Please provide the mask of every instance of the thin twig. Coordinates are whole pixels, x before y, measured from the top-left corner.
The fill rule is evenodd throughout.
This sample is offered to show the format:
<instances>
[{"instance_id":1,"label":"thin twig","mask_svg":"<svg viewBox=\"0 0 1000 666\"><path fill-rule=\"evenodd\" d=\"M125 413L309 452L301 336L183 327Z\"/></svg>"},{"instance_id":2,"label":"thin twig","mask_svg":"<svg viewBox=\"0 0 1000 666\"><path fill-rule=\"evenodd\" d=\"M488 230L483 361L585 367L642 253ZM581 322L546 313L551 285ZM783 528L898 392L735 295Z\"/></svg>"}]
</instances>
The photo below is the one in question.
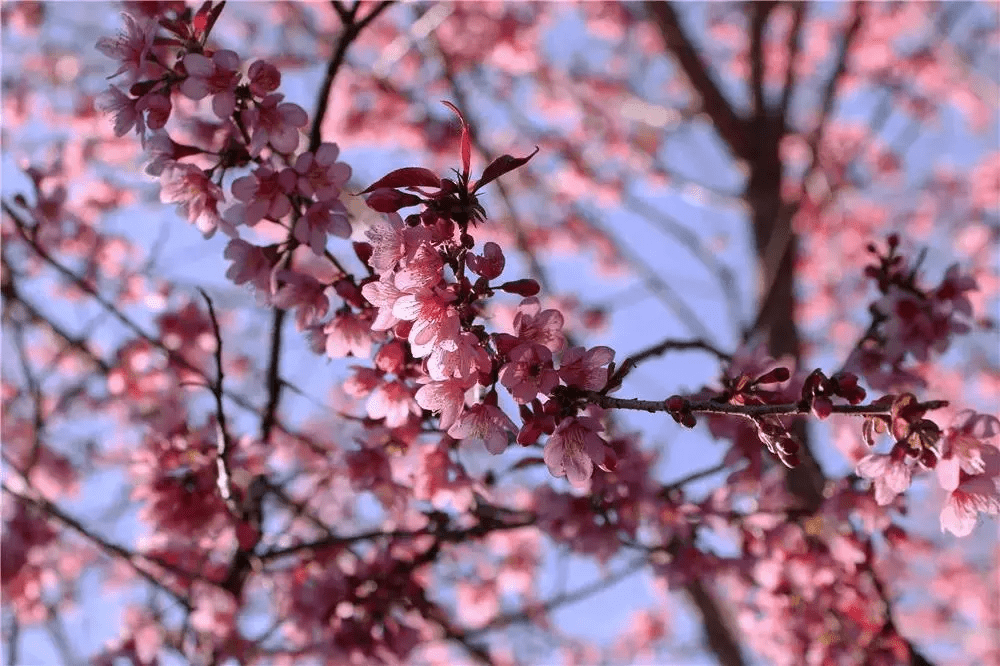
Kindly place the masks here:
<instances>
[{"instance_id":1,"label":"thin twig","mask_svg":"<svg viewBox=\"0 0 1000 666\"><path fill-rule=\"evenodd\" d=\"M206 302L215 337L216 345L214 354L217 374L215 380L209 387L214 397L216 409L217 471L217 485L223 500L232 515L239 520L242 513L236 503L232 487L233 482L229 459L231 454L231 440L228 433L226 417L223 404L223 395L224 373L222 357L222 341L220 328L212 300L204 289L199 288L199 291Z\"/></svg>"},{"instance_id":2,"label":"thin twig","mask_svg":"<svg viewBox=\"0 0 1000 666\"><path fill-rule=\"evenodd\" d=\"M699 339L683 340L668 338L626 358L609 379L606 391L619 387L626 376L640 363L650 358L661 356L669 351L700 350L711 353L721 361L730 361L732 357L707 341Z\"/></svg>"},{"instance_id":3,"label":"thin twig","mask_svg":"<svg viewBox=\"0 0 1000 666\"><path fill-rule=\"evenodd\" d=\"M165 562L137 553L132 552L122 546L108 541L93 533L80 522L64 512L57 505L42 497L31 497L13 490L5 481L0 481L0 488L12 496L43 511L46 515L55 519L101 548L102 550L123 560L138 574L156 587L164 590L186 609L190 611L193 605L181 594L167 587L165 583L137 564L134 558L138 557L165 568L185 577L200 578L197 574L177 569Z\"/></svg>"}]
</instances>

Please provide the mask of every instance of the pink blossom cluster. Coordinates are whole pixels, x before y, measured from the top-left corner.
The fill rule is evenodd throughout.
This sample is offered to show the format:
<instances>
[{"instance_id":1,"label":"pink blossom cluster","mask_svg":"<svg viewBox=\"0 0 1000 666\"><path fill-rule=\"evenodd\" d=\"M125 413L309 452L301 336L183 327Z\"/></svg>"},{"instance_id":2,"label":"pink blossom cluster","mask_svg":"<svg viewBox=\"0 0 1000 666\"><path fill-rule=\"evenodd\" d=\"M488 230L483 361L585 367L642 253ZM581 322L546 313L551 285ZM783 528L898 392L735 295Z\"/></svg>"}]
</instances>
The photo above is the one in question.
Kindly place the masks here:
<instances>
[{"instance_id":1,"label":"pink blossom cluster","mask_svg":"<svg viewBox=\"0 0 1000 666\"><path fill-rule=\"evenodd\" d=\"M858 344L845 366L864 378L876 389L891 390L898 386L920 384L921 380L909 368L908 360L926 361L931 353L942 354L948 349L952 336L969 332L973 312L968 293L977 289L975 278L961 273L957 265L950 266L940 284L930 289L920 286L916 267L907 265L904 257L898 253L900 239L894 234L887 239L887 250L881 254L873 243L868 249L878 262L865 266L865 275L875 282L881 297L871 305L872 322L862 341Z\"/></svg>"},{"instance_id":2,"label":"pink blossom cluster","mask_svg":"<svg viewBox=\"0 0 1000 666\"><path fill-rule=\"evenodd\" d=\"M893 621L886 592L879 587L872 534L897 542L907 538L888 509L906 510L904 493L922 470L935 470L944 493L941 529L968 535L981 514L1000 514L1000 451L991 441L1000 431L996 418L966 412L945 430L928 416L942 401L921 402L900 387L918 378L907 363L941 354L953 336L967 331L975 282L952 267L936 289L921 288L893 238L866 273L879 287L871 324L843 370L829 375L768 358L761 340L747 341L732 357L702 342L725 363L718 386L691 395L649 400L614 397L634 365L669 348L645 350L615 366L615 350L571 344L571 310L544 296L536 279L507 275L506 237L488 222L481 189L532 159L502 155L471 179L472 131L459 109L461 166L448 178L420 166L395 169L362 192L378 218L357 232L352 249L362 275L349 274L328 237L349 239L356 230L339 198L351 174L336 144L321 142L318 121L305 150L299 149L307 113L278 93L282 76L275 64L207 46L223 4L204 3L196 12L180 3L134 4L120 36L98 42L98 50L116 60L123 87L111 86L98 105L113 114L117 136L134 129L152 157L147 172L160 177L161 196L207 237L222 229L230 281L251 286L264 304L290 313L315 354L358 360L339 389L355 402L330 423L289 428L275 402L261 408L230 390L240 361L221 353L220 317L189 302L155 318L157 337L141 335L121 346L107 365L107 403L124 420L147 428L137 447L115 452L128 467L143 520L155 529L128 560L187 608L191 634L173 638L145 614L128 614L123 638L98 659L152 663L165 643L191 647L207 661L229 658L244 662L266 654L269 636L285 635L288 660L318 654L343 663L400 663L443 636L476 654L475 629L489 629L511 596L524 600L525 616L545 617L535 597L540 538L609 566L625 549L640 552L660 582L685 588L709 576L729 583L742 602L736 621L761 653L779 663L898 663L913 655ZM701 500L691 500L683 487L694 477L667 484L655 479L656 457L636 435L622 435L611 411L645 410L693 428L701 417L730 447L723 457L724 484ZM798 435L802 417L826 418L863 416L862 436L869 449L847 481L821 479L818 505L806 508L787 488L788 472L761 454L765 448L789 468L816 462ZM4 592L37 602L40 555L53 539L50 526L19 498L5 517ZM5 446L14 434L13 462L49 497L76 479L67 461L50 454L28 419L4 423ZM278 621L257 644L242 637L237 617L255 594L272 602ZM66 190L41 191L30 213L44 234L59 235ZM561 481L504 497L497 479L542 467ZM497 457L516 447L521 454L509 469L473 474L461 460L480 446ZM356 520L356 499L370 493L382 529L352 537L337 524ZM223 417L234 405L262 416L261 437L233 437ZM433 589L436 563L449 570L458 620L474 631L456 628ZM733 537L741 549L732 556L715 555L697 542L708 533ZM215 415L201 420L186 407L189 392L216 397ZM586 8L583 14L600 30L616 30L617 10ZM580 164L560 201L567 203L592 175ZM289 522L277 528L260 518L274 504L288 510ZM504 299L516 300L508 328L492 317ZM333 3L343 24L353 26L359 7ZM472 62L479 45L465 34L459 62ZM663 636L658 618L646 618L637 635ZM866 405L860 382L888 394ZM286 384L278 373L268 378L271 398ZM889 453L874 452L882 433L893 438ZM474 30L519 31L486 21ZM195 123L184 117L196 106L206 113Z\"/></svg>"},{"instance_id":3,"label":"pink blossom cluster","mask_svg":"<svg viewBox=\"0 0 1000 666\"><path fill-rule=\"evenodd\" d=\"M323 255L328 235L347 238L352 231L339 196L352 171L338 159L339 147L328 142L298 154L300 131L309 122L306 112L296 104L285 102L278 92L282 77L275 65L259 59L245 68L238 54L230 50L211 51L204 46L223 5L205 4L191 23L164 19L159 22L124 14L125 29L116 39L102 38L96 48L122 64L112 76L124 76L127 91L113 85L97 100L98 107L114 115L115 134L121 136L133 128L152 153L151 173L160 174L162 202L178 204L178 210L208 238L220 228L237 242L239 225L253 227L264 219L290 226L294 242L309 246L318 255ZM213 134L221 137L200 148L175 142L165 131L177 96L196 101L209 98L215 119ZM253 164L252 173L232 180L230 200L224 190L224 175ZM252 251L239 241L227 253L240 257ZM195 157L207 166L180 160ZM170 36L158 35L162 26ZM224 212L219 208L227 202L231 204Z\"/></svg>"}]
</instances>

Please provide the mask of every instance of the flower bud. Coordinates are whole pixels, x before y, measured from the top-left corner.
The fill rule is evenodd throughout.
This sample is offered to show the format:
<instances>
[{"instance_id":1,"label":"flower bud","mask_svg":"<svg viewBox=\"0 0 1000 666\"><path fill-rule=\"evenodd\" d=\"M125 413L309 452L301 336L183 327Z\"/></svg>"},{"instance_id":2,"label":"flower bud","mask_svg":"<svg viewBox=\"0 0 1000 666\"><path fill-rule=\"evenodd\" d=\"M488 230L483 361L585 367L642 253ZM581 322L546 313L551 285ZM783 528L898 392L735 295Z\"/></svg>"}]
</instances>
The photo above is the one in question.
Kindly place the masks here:
<instances>
[{"instance_id":1,"label":"flower bud","mask_svg":"<svg viewBox=\"0 0 1000 666\"><path fill-rule=\"evenodd\" d=\"M526 279L517 280L508 282L501 285L497 288L508 293L520 295L523 297L529 297L537 295L540 290L539 284L533 279L526 278Z\"/></svg>"},{"instance_id":2,"label":"flower bud","mask_svg":"<svg viewBox=\"0 0 1000 666\"><path fill-rule=\"evenodd\" d=\"M686 400L680 396L674 394L664 401L665 408L672 412L680 412L686 405Z\"/></svg>"}]
</instances>

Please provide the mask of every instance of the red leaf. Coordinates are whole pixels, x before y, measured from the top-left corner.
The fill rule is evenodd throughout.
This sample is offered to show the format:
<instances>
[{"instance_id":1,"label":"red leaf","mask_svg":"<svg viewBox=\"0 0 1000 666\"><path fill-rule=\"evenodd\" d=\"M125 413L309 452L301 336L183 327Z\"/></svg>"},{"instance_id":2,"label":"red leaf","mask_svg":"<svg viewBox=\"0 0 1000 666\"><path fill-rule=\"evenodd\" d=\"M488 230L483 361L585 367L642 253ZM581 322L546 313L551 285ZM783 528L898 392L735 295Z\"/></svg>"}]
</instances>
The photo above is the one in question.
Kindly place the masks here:
<instances>
[{"instance_id":1,"label":"red leaf","mask_svg":"<svg viewBox=\"0 0 1000 666\"><path fill-rule=\"evenodd\" d=\"M367 194L377 189L424 186L440 188L441 182L437 175L425 168L415 167L408 167L394 170L358 194Z\"/></svg>"},{"instance_id":2,"label":"red leaf","mask_svg":"<svg viewBox=\"0 0 1000 666\"><path fill-rule=\"evenodd\" d=\"M516 158L509 155L503 155L494 160L483 172L482 176L473 189L473 192L477 191L482 187L492 181L509 172L526 164L540 149L536 146L535 151L526 157L520 158Z\"/></svg>"},{"instance_id":3,"label":"red leaf","mask_svg":"<svg viewBox=\"0 0 1000 666\"><path fill-rule=\"evenodd\" d=\"M205 33L209 20L209 15L212 8L212 4L211 0L206 0L198 10L195 15L192 21L196 34L200 36Z\"/></svg>"},{"instance_id":4,"label":"red leaf","mask_svg":"<svg viewBox=\"0 0 1000 666\"><path fill-rule=\"evenodd\" d=\"M526 297L534 296L538 294L540 290L539 284L535 280L528 278L508 282L498 286L497 289L510 293L512 293Z\"/></svg>"},{"instance_id":5,"label":"red leaf","mask_svg":"<svg viewBox=\"0 0 1000 666\"><path fill-rule=\"evenodd\" d=\"M366 204L372 209L378 212L385 213L395 212L402 208L416 205L424 201L415 195L402 192L398 190L386 188L381 188L371 193L366 200Z\"/></svg>"},{"instance_id":6,"label":"red leaf","mask_svg":"<svg viewBox=\"0 0 1000 666\"><path fill-rule=\"evenodd\" d=\"M227 1L223 0L213 8L209 15L205 31L206 35L211 32L221 13Z\"/></svg>"},{"instance_id":7,"label":"red leaf","mask_svg":"<svg viewBox=\"0 0 1000 666\"><path fill-rule=\"evenodd\" d=\"M467 179L470 173L471 159L471 140L469 127L460 110L454 105L446 100L442 102L451 109L459 118L462 126L461 149L463 172L463 176Z\"/></svg>"}]
</instances>

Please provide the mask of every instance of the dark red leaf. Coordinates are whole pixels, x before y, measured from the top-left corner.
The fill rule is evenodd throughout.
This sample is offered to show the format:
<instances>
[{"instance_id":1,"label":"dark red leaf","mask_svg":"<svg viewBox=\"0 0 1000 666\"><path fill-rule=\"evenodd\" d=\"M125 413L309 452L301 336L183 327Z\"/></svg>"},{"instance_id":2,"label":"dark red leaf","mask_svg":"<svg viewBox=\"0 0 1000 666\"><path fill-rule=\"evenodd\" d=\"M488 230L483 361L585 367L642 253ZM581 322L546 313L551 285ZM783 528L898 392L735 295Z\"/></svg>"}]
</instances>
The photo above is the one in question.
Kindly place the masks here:
<instances>
[{"instance_id":1,"label":"dark red leaf","mask_svg":"<svg viewBox=\"0 0 1000 666\"><path fill-rule=\"evenodd\" d=\"M440 188L441 181L436 174L426 168L414 167L408 167L394 170L358 194L366 194L378 189L422 186Z\"/></svg>"},{"instance_id":2,"label":"dark red leaf","mask_svg":"<svg viewBox=\"0 0 1000 666\"><path fill-rule=\"evenodd\" d=\"M402 192L398 190L386 188L381 188L371 193L366 200L366 204L372 209L378 212L385 213L395 212L403 208L420 204L423 200L415 195Z\"/></svg>"},{"instance_id":3,"label":"dark red leaf","mask_svg":"<svg viewBox=\"0 0 1000 666\"><path fill-rule=\"evenodd\" d=\"M442 102L451 109L459 118L462 126L461 149L463 172L463 177L468 178L470 172L471 160L471 139L469 127L460 110L454 105L446 100Z\"/></svg>"},{"instance_id":4,"label":"dark red leaf","mask_svg":"<svg viewBox=\"0 0 1000 666\"><path fill-rule=\"evenodd\" d=\"M496 288L509 293L512 293L526 297L537 295L540 291L540 287L536 280L526 278L505 283Z\"/></svg>"},{"instance_id":5,"label":"dark red leaf","mask_svg":"<svg viewBox=\"0 0 1000 666\"><path fill-rule=\"evenodd\" d=\"M222 0L219 4L214 7L210 13L205 30L206 35L211 32L221 13L226 3L226 0Z\"/></svg>"},{"instance_id":6,"label":"dark red leaf","mask_svg":"<svg viewBox=\"0 0 1000 666\"><path fill-rule=\"evenodd\" d=\"M206 0L197 11L192 21L194 27L197 35L201 35L205 33L208 26L210 13L212 9L212 4L211 0Z\"/></svg>"},{"instance_id":7,"label":"dark red leaf","mask_svg":"<svg viewBox=\"0 0 1000 666\"><path fill-rule=\"evenodd\" d=\"M526 164L540 149L536 146L535 151L526 157L520 158L516 158L509 155L503 155L494 160L483 172L482 176L473 189L473 192L477 191L482 187L503 175Z\"/></svg>"}]
</instances>

